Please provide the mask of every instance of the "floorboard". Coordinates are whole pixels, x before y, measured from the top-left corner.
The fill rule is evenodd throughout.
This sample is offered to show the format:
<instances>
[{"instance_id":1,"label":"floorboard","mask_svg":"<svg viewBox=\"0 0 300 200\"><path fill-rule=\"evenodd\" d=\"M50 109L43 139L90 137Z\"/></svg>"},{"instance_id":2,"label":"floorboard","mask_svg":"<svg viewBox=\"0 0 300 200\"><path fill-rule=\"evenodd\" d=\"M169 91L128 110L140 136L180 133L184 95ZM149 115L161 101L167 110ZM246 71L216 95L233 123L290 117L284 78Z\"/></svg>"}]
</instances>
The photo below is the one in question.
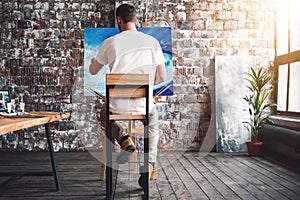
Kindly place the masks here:
<instances>
[{"instance_id":1,"label":"floorboard","mask_svg":"<svg viewBox=\"0 0 300 200\"><path fill-rule=\"evenodd\" d=\"M210 153L204 156L197 153L171 152L160 152L157 163L158 175L158 181L151 180L149 189L150 193L150 199L159 200L180 200L185 199L206 200L210 199L214 200L229 199L261 200L278 199L299 200L300 192L300 174L292 171L282 166L259 157L250 157L245 154L214 153ZM56 152L55 156L59 173L59 178L62 188L62 192L56 192L54 178L50 176L0 176L0 200L19 200L23 199L38 200L87 199L91 200L96 199L105 199L105 181L99 181L100 165L100 161L88 152ZM0 173L28 171L34 172L51 171L51 165L48 152L0 152ZM138 170L132 171L129 164L122 165L114 165L118 170L113 170L114 199L123 200L128 199L139 200L143 199L143 191L138 184L139 175ZM140 154L137 160L143 160Z\"/></svg>"}]
</instances>

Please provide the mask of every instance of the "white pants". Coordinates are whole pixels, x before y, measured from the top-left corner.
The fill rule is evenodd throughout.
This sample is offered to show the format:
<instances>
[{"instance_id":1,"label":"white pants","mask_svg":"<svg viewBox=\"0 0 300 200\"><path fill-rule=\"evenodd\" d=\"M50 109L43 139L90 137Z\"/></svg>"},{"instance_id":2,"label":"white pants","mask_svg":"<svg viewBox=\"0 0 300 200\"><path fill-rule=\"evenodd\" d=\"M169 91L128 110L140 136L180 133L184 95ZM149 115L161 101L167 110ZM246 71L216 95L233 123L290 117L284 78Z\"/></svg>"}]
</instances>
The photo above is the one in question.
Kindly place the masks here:
<instances>
[{"instance_id":1,"label":"white pants","mask_svg":"<svg viewBox=\"0 0 300 200\"><path fill-rule=\"evenodd\" d=\"M156 163L157 157L157 148L159 139L158 120L158 113L156 109L156 108L155 104L150 111L149 114L149 123L148 127L149 133L149 162L152 163ZM120 134L123 133L123 129L121 125L116 121L112 121L111 125L112 131L113 136L117 141L120 145ZM100 114L100 118L101 124L105 129L106 127L106 106L105 102L102 106Z\"/></svg>"}]
</instances>

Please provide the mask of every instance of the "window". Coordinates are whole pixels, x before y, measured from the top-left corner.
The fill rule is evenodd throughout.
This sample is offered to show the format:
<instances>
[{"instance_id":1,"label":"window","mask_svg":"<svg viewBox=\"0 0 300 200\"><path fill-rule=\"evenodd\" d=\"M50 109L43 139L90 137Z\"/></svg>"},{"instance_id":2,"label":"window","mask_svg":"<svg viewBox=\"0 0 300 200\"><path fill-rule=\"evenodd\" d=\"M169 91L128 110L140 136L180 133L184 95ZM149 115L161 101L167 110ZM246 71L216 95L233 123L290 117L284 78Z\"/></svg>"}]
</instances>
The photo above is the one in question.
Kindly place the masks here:
<instances>
[{"instance_id":1,"label":"window","mask_svg":"<svg viewBox=\"0 0 300 200\"><path fill-rule=\"evenodd\" d=\"M277 111L283 113L294 114L298 116L300 115L300 10L299 12L300 4L300 0L276 0L276 26L275 45L276 43L275 64L276 72L278 80L277 91Z\"/></svg>"}]
</instances>

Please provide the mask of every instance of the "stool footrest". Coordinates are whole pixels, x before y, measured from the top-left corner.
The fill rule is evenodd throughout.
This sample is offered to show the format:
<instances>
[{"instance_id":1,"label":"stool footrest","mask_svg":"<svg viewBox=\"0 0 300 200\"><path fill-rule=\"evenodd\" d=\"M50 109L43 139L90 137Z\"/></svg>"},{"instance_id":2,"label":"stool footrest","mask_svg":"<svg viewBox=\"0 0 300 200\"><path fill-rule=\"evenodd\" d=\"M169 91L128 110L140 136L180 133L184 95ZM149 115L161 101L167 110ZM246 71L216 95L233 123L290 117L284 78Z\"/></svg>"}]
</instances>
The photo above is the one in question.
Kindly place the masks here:
<instances>
[{"instance_id":1,"label":"stool footrest","mask_svg":"<svg viewBox=\"0 0 300 200\"><path fill-rule=\"evenodd\" d=\"M121 115L117 114L113 114L109 115L109 120L144 120L146 119L146 115L140 114L134 114L136 115L129 114L125 115L121 114L123 115L119 114Z\"/></svg>"}]
</instances>

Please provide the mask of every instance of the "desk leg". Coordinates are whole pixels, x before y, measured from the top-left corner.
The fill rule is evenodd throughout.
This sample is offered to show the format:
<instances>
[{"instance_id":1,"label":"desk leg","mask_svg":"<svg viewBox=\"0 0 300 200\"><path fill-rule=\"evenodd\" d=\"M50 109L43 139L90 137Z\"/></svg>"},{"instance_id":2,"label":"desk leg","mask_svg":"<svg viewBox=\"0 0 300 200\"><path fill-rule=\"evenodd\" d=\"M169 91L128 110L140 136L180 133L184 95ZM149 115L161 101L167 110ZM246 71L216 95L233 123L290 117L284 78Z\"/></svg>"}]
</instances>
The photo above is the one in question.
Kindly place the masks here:
<instances>
[{"instance_id":1,"label":"desk leg","mask_svg":"<svg viewBox=\"0 0 300 200\"><path fill-rule=\"evenodd\" d=\"M50 155L52 166L53 171L55 180L56 186L57 191L61 191L60 182L59 183L57 168L56 163L54 157L54 151L52 142L51 138L50 125L48 122L46 125L45 123L45 128L46 132L47 140L49 148Z\"/></svg>"}]
</instances>

